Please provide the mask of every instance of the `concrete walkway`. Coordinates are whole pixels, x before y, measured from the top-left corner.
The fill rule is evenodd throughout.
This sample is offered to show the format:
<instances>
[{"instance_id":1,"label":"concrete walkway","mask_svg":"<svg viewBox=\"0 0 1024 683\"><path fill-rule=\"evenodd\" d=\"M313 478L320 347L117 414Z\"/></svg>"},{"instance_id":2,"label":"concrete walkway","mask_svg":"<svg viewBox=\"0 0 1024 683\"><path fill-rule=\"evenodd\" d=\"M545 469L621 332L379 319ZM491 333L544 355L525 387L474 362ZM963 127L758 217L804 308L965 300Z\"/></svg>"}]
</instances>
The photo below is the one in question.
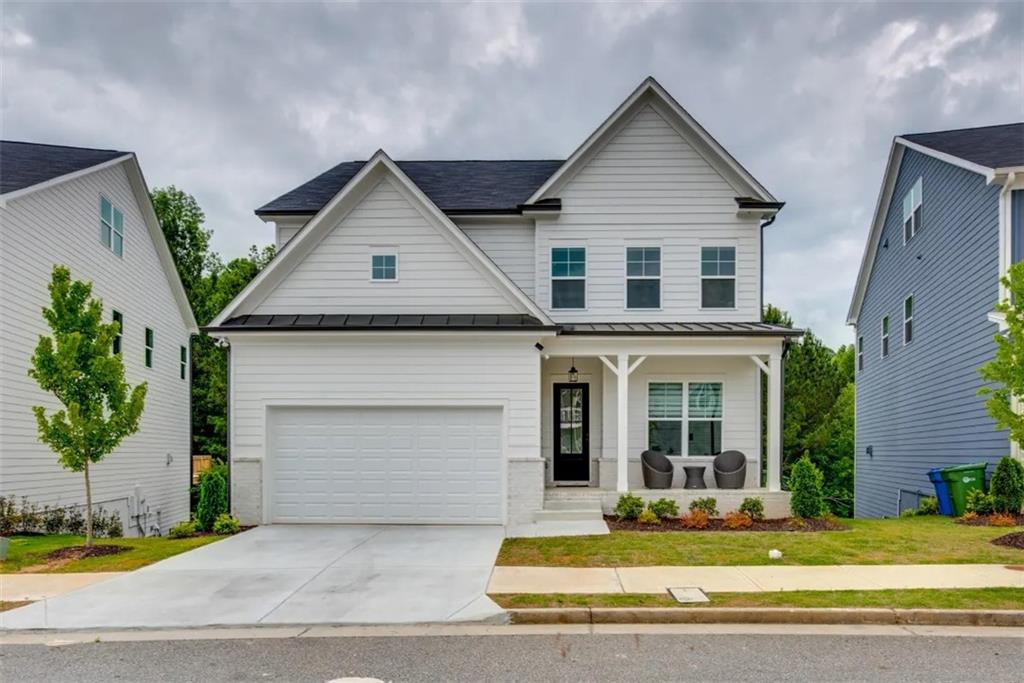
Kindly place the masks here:
<instances>
[{"instance_id":1,"label":"concrete walkway","mask_svg":"<svg viewBox=\"0 0 1024 683\"><path fill-rule=\"evenodd\" d=\"M44 573L0 574L0 602L10 602L37 601L51 598L97 583L119 577L126 572L104 572L100 573Z\"/></svg>"},{"instance_id":2,"label":"concrete walkway","mask_svg":"<svg viewBox=\"0 0 1024 683\"><path fill-rule=\"evenodd\" d=\"M1012 568L1003 565L977 564L934 565L837 565L815 566L668 566L601 568L576 568L499 566L494 569L487 591L494 594L515 593L635 593L662 594L670 587L698 587L707 592L751 592L907 589L935 589L1005 587L1024 588L1024 567Z\"/></svg>"}]
</instances>

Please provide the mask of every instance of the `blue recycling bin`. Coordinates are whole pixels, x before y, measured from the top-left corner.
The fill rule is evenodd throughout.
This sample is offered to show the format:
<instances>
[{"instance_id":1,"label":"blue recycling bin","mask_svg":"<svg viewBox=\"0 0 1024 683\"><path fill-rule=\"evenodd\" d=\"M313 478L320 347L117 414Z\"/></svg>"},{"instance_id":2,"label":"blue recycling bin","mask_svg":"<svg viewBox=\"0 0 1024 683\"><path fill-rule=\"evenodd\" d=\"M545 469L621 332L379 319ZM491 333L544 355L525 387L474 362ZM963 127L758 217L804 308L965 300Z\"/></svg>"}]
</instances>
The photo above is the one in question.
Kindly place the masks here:
<instances>
[{"instance_id":1,"label":"blue recycling bin","mask_svg":"<svg viewBox=\"0 0 1024 683\"><path fill-rule=\"evenodd\" d=\"M948 516L953 516L953 507L947 482L941 477L941 468L933 468L928 471L928 476L934 487L938 504L940 514Z\"/></svg>"}]
</instances>

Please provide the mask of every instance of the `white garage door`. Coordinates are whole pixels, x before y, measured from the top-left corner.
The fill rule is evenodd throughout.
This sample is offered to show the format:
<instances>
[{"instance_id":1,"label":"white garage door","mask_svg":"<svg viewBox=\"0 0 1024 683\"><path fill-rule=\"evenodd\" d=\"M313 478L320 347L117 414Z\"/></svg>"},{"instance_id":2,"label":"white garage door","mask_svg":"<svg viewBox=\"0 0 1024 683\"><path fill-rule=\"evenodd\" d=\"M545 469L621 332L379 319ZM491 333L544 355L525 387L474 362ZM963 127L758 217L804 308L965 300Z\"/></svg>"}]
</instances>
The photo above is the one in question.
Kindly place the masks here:
<instances>
[{"instance_id":1,"label":"white garage door","mask_svg":"<svg viewBox=\"0 0 1024 683\"><path fill-rule=\"evenodd\" d=\"M385 523L502 523L503 463L501 448L501 414L499 408L447 407L299 407L270 409L270 465L269 500L271 521L281 523L321 522L326 523L376 522Z\"/></svg>"}]
</instances>

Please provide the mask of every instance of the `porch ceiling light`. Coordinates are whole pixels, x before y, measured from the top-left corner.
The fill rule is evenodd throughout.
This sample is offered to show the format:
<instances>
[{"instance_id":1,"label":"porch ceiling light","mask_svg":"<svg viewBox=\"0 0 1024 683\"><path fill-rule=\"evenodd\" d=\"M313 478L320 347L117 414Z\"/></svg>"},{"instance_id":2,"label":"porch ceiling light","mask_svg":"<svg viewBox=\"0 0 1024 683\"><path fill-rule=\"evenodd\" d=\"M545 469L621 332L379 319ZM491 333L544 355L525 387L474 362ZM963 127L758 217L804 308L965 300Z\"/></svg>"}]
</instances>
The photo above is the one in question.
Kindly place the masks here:
<instances>
[{"instance_id":1,"label":"porch ceiling light","mask_svg":"<svg viewBox=\"0 0 1024 683\"><path fill-rule=\"evenodd\" d=\"M568 372L568 381L571 383L577 383L579 379L579 373L574 363L574 357L571 360L571 366Z\"/></svg>"}]
</instances>

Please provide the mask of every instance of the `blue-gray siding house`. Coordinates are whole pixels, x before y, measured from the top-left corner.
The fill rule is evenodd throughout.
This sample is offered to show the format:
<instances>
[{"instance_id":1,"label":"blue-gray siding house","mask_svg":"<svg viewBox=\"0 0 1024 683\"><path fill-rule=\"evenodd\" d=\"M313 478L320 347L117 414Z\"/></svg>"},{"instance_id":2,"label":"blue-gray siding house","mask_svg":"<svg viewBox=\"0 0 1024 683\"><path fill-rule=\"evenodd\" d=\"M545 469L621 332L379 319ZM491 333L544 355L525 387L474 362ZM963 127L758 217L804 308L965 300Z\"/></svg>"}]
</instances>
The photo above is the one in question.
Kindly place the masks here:
<instances>
[{"instance_id":1,"label":"blue-gray siding house","mask_svg":"<svg viewBox=\"0 0 1024 683\"><path fill-rule=\"evenodd\" d=\"M1001 322L993 309L1000 297L1000 274L1024 253L1024 123L902 136L895 138L848 318L857 344L855 487L855 514L859 517L894 516L933 491L926 474L930 468L983 461L993 463L1013 450L1006 431L997 429L977 393L982 384L977 368L992 357Z\"/></svg>"}]
</instances>

